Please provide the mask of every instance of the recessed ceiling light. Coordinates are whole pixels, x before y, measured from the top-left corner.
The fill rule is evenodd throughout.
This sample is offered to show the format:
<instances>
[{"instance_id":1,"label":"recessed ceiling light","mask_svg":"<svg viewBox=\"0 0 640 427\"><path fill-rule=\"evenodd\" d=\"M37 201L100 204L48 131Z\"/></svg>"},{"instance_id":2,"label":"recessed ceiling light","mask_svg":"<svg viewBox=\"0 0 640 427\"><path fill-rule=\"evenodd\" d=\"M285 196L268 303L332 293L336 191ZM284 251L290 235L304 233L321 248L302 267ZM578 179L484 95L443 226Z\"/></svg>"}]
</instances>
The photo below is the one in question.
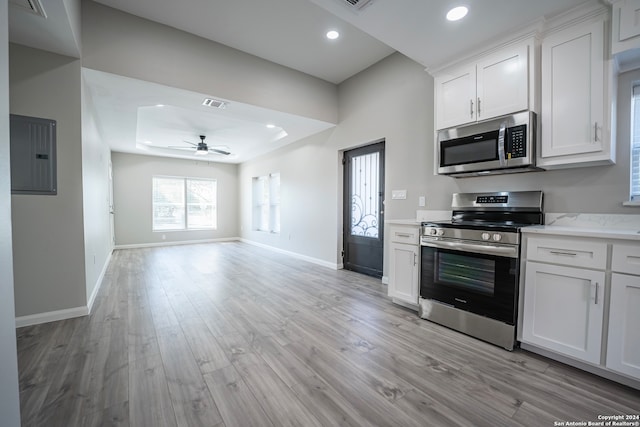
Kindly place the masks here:
<instances>
[{"instance_id":1,"label":"recessed ceiling light","mask_svg":"<svg viewBox=\"0 0 640 427\"><path fill-rule=\"evenodd\" d=\"M267 124L266 127L271 129L276 127L275 126L274 124L273 124Z\"/></svg>"},{"instance_id":2,"label":"recessed ceiling light","mask_svg":"<svg viewBox=\"0 0 640 427\"><path fill-rule=\"evenodd\" d=\"M163 107L166 105L162 104L156 104L156 107Z\"/></svg>"},{"instance_id":3,"label":"recessed ceiling light","mask_svg":"<svg viewBox=\"0 0 640 427\"><path fill-rule=\"evenodd\" d=\"M337 32L339 31L331 30L326 33L326 37L331 40L334 40L336 39L341 35Z\"/></svg>"},{"instance_id":4,"label":"recessed ceiling light","mask_svg":"<svg viewBox=\"0 0 640 427\"><path fill-rule=\"evenodd\" d=\"M466 16L468 12L468 8L464 6L460 6L452 9L447 13L446 18L450 21L456 21L461 19Z\"/></svg>"}]
</instances>

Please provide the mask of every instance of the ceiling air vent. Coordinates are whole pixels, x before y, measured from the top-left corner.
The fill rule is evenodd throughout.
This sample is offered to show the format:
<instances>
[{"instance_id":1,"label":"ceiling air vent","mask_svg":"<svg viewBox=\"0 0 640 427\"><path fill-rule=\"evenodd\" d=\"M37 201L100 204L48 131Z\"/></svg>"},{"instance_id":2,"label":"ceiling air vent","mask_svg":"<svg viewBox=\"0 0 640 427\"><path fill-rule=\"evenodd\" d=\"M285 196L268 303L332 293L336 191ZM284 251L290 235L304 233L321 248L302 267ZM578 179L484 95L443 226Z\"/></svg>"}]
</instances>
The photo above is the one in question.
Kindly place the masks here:
<instances>
[{"instance_id":1,"label":"ceiling air vent","mask_svg":"<svg viewBox=\"0 0 640 427\"><path fill-rule=\"evenodd\" d=\"M47 16L41 4L40 0L9 0L9 4L21 10L29 12L47 19Z\"/></svg>"},{"instance_id":2,"label":"ceiling air vent","mask_svg":"<svg viewBox=\"0 0 640 427\"><path fill-rule=\"evenodd\" d=\"M215 108L224 109L226 108L227 103L223 101L209 98L207 98L203 101L202 105L211 107Z\"/></svg>"},{"instance_id":3,"label":"ceiling air vent","mask_svg":"<svg viewBox=\"0 0 640 427\"><path fill-rule=\"evenodd\" d=\"M372 2L374 0L342 0L352 8L357 10L361 10Z\"/></svg>"}]
</instances>

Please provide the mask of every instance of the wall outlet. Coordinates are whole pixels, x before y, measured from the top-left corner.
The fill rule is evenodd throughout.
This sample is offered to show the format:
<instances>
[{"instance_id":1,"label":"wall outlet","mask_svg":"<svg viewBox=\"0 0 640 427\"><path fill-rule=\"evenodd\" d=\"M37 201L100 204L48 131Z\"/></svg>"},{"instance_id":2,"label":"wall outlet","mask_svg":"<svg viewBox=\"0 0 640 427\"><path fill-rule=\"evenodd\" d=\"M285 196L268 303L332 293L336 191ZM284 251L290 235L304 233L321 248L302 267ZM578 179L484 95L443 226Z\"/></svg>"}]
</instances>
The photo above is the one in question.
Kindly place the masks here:
<instances>
[{"instance_id":1,"label":"wall outlet","mask_svg":"<svg viewBox=\"0 0 640 427\"><path fill-rule=\"evenodd\" d=\"M161 240L166 240L166 235L164 234L162 234L161 238L163 239Z\"/></svg>"},{"instance_id":2,"label":"wall outlet","mask_svg":"<svg viewBox=\"0 0 640 427\"><path fill-rule=\"evenodd\" d=\"M419 207L425 207L426 205L426 200L425 196L420 196L419 199L419 204L418 202Z\"/></svg>"}]
</instances>

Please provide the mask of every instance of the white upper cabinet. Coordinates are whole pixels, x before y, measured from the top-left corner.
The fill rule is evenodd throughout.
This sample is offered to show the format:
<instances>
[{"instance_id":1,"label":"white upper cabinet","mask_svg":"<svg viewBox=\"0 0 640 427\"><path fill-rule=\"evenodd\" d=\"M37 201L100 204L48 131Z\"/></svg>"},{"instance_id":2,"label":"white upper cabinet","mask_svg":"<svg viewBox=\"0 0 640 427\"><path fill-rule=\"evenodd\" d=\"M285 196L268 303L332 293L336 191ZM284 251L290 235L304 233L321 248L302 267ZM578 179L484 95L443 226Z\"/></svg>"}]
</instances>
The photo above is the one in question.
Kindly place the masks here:
<instances>
[{"instance_id":1,"label":"white upper cabinet","mask_svg":"<svg viewBox=\"0 0 640 427\"><path fill-rule=\"evenodd\" d=\"M600 20L578 24L552 34L542 41L542 70L541 149L539 153L538 165L546 169L604 164L614 162L615 154L611 132L610 62L606 57L607 50L605 46L605 20Z\"/></svg>"},{"instance_id":2,"label":"white upper cabinet","mask_svg":"<svg viewBox=\"0 0 640 427\"><path fill-rule=\"evenodd\" d=\"M514 47L506 48L485 57L471 64L439 74L435 77L436 103L436 126L438 130L484 120L528 109L529 103L529 93L528 78L529 74L528 59L528 44Z\"/></svg>"},{"instance_id":3,"label":"white upper cabinet","mask_svg":"<svg viewBox=\"0 0 640 427\"><path fill-rule=\"evenodd\" d=\"M435 79L437 104L436 111L437 129L443 129L476 121L476 111L475 107L476 89L476 71L475 64L458 70L452 73L441 76Z\"/></svg>"},{"instance_id":4,"label":"white upper cabinet","mask_svg":"<svg viewBox=\"0 0 640 427\"><path fill-rule=\"evenodd\" d=\"M507 50L477 63L477 120L483 120L504 115L528 109L528 46L522 46L518 48Z\"/></svg>"},{"instance_id":5,"label":"white upper cabinet","mask_svg":"<svg viewBox=\"0 0 640 427\"><path fill-rule=\"evenodd\" d=\"M612 3L612 54L616 56L616 60L618 64L619 72L623 72L633 69L640 68L640 0L619 0Z\"/></svg>"}]
</instances>

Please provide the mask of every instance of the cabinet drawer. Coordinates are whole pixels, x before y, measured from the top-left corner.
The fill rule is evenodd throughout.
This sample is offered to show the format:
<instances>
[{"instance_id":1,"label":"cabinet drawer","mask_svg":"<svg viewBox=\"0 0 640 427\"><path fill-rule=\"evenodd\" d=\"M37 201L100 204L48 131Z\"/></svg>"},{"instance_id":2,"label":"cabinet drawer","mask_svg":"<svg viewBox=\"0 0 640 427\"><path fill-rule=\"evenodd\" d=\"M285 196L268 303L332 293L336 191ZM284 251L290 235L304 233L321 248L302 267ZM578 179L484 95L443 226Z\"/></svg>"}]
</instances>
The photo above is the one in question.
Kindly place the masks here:
<instances>
[{"instance_id":1,"label":"cabinet drawer","mask_svg":"<svg viewBox=\"0 0 640 427\"><path fill-rule=\"evenodd\" d=\"M607 244L604 242L579 240L568 238L528 238L526 258L533 261L540 261L577 267L582 267L602 270L606 269Z\"/></svg>"},{"instance_id":2,"label":"cabinet drawer","mask_svg":"<svg viewBox=\"0 0 640 427\"><path fill-rule=\"evenodd\" d=\"M419 245L419 227L390 227L390 232L391 236L390 241L396 243L402 243L415 245Z\"/></svg>"},{"instance_id":3,"label":"cabinet drawer","mask_svg":"<svg viewBox=\"0 0 640 427\"><path fill-rule=\"evenodd\" d=\"M613 244L612 267L612 271L636 275L640 275L640 244Z\"/></svg>"}]
</instances>

